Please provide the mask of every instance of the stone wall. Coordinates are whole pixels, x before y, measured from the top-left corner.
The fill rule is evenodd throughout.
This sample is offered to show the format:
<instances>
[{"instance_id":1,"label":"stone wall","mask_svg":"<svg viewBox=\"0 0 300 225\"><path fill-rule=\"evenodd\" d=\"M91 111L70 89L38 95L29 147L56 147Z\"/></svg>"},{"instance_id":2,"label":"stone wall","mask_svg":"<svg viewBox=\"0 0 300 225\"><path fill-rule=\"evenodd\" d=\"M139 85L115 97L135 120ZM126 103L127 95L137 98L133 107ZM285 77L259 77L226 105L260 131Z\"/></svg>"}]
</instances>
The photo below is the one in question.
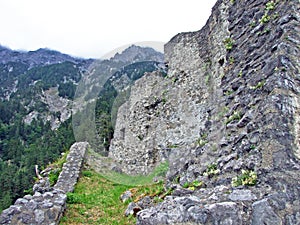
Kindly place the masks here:
<instances>
[{"instance_id":1,"label":"stone wall","mask_svg":"<svg viewBox=\"0 0 300 225\"><path fill-rule=\"evenodd\" d=\"M148 74L136 82L131 91L131 95L129 101L119 108L114 136L110 148L110 156L122 164L124 172L134 174L145 174L150 172L155 166L169 157L169 154L173 154L174 150L189 146L192 147L205 135L206 123L209 119L209 112L214 108L221 108L220 100L223 93L218 87L222 81L220 75L224 69L218 61L226 61L226 49L224 48L223 41L229 34L228 29L228 5L223 3L218 3L211 20L219 20L221 23L210 23L204 28L206 32L183 33L173 38L165 47L165 56L166 64L169 68L167 78L157 73ZM205 34L211 33L210 38ZM217 135L215 138L221 138Z\"/></svg>"},{"instance_id":2,"label":"stone wall","mask_svg":"<svg viewBox=\"0 0 300 225\"><path fill-rule=\"evenodd\" d=\"M59 176L57 183L51 188L47 178L40 179L33 187L34 195L27 195L22 198L17 199L14 205L3 211L0 217L0 224L8 224L19 225L23 224L42 225L54 225L59 224L60 218L61 218L66 207L67 193L73 191L79 177L79 175L88 146L88 142L80 142L72 145L70 152Z\"/></svg>"},{"instance_id":3,"label":"stone wall","mask_svg":"<svg viewBox=\"0 0 300 225\"><path fill-rule=\"evenodd\" d=\"M300 113L300 46L300 4L298 0L273 1L269 0L218 0L207 23L200 31L178 34L165 45L165 59L169 69L166 78L156 74L149 74L138 81L132 89L132 95L127 103L120 108L114 138L110 150L110 156L122 164L124 172L135 173L148 173L157 163L168 159L170 167L167 177L167 188L173 189L173 194L157 205L141 211L137 214L138 224L173 224L177 223L206 224L300 224L300 179L299 175L300 163L299 153ZM241 183L234 183L238 178ZM252 178L256 181L251 183Z\"/></svg>"}]
</instances>

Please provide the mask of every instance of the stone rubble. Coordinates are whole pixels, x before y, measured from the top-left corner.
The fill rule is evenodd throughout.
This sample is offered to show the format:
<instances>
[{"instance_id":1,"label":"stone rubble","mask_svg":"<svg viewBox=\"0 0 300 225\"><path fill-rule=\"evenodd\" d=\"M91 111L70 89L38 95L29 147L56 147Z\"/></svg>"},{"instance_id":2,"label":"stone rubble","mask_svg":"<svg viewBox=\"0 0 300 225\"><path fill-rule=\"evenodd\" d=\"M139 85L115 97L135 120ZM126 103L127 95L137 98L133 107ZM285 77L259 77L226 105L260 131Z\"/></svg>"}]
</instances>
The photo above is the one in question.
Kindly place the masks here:
<instances>
[{"instance_id":1,"label":"stone rubble","mask_svg":"<svg viewBox=\"0 0 300 225\"><path fill-rule=\"evenodd\" d=\"M66 207L67 195L68 192L72 192L78 179L85 155L89 146L87 142L79 142L72 145L70 152L59 176L57 183L51 188L47 177L40 180L33 187L34 195L26 195L22 198L17 199L14 205L3 211L0 216L0 224L7 224L20 225L24 224L39 225L58 225L61 218Z\"/></svg>"}]
</instances>

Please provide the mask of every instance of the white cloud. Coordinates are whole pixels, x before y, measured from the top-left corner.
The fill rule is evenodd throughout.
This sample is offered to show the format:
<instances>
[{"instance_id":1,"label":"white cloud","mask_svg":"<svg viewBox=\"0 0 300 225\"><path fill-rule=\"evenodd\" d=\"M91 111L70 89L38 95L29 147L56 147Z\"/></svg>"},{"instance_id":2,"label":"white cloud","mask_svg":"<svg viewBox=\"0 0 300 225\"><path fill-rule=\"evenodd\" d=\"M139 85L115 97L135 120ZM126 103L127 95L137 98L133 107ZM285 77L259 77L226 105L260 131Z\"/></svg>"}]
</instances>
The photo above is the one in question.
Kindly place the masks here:
<instances>
[{"instance_id":1,"label":"white cloud","mask_svg":"<svg viewBox=\"0 0 300 225\"><path fill-rule=\"evenodd\" d=\"M99 57L115 48L129 43L147 41L159 41L166 42L179 32L199 30L204 25L210 14L212 6L217 0L188 0L184 1L156 0L149 1L139 0L113 0L107 1L95 0L0 0L0 43L15 49L19 49L34 50L41 47L47 47L61 51L73 55L87 57Z\"/></svg>"}]
</instances>

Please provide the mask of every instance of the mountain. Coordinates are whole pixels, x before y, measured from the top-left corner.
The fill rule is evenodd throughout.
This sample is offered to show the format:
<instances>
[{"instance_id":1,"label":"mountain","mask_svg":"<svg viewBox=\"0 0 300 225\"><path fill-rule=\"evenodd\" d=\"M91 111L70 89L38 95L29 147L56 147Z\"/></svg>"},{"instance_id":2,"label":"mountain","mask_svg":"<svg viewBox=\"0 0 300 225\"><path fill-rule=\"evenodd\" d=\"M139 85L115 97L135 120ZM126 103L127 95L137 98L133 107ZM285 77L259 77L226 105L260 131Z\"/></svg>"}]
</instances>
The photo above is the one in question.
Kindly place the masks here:
<instances>
[{"instance_id":1,"label":"mountain","mask_svg":"<svg viewBox=\"0 0 300 225\"><path fill-rule=\"evenodd\" d=\"M29 68L34 67L40 65L44 65L55 64L67 61L71 62L76 64L84 61L89 62L93 61L92 59L88 60L77 58L75 58L66 54L61 53L57 51L48 49L46 48L41 48L35 51L31 51L27 52L23 51L15 51L0 45L0 63L6 64L8 63L17 62L25 64L29 66Z\"/></svg>"},{"instance_id":2,"label":"mountain","mask_svg":"<svg viewBox=\"0 0 300 225\"><path fill-rule=\"evenodd\" d=\"M149 47L142 47L134 45L131 45L131 46L124 50L121 54L119 53L117 53L113 58L112 56L111 60L117 61L134 63L140 61L146 61L151 59L152 61L163 62L163 60L164 58L162 53L159 54L158 52L153 49Z\"/></svg>"},{"instance_id":3,"label":"mountain","mask_svg":"<svg viewBox=\"0 0 300 225\"><path fill-rule=\"evenodd\" d=\"M159 69L163 55L149 48L144 48L136 46L131 47L110 60L100 60L75 58L59 52L47 49L39 49L35 51L25 52L14 51L4 47L0 47L0 163L0 210L9 206L17 198L24 195L24 190L29 190L33 183L34 171L34 165L44 167L59 157L61 153L65 152L78 137L73 135L72 119L76 120L78 112L84 109L86 105L93 101L99 105L97 109L97 116L101 116L101 110L112 110L112 105L107 109L107 101L113 103L123 89L127 89L146 72L151 72ZM100 131L96 134L96 139L110 137L113 127L109 116L101 121L109 124L110 132ZM82 91L87 94L82 101L74 101L79 95L82 86L87 88ZM94 86L99 88L95 96L89 95L88 90L95 90ZM100 85L102 81L111 88L107 90ZM97 141L92 147L103 149L106 145L97 147ZM134 65L129 61L133 58L137 61ZM106 75L108 77L104 80L99 79ZM108 91L113 92L113 96L109 95ZM82 84L92 84L88 87ZM91 101L90 96L96 97ZM97 84L97 79L101 80L101 82ZM103 100L103 96L110 97ZM159 58L160 62L154 61Z\"/></svg>"}]
</instances>

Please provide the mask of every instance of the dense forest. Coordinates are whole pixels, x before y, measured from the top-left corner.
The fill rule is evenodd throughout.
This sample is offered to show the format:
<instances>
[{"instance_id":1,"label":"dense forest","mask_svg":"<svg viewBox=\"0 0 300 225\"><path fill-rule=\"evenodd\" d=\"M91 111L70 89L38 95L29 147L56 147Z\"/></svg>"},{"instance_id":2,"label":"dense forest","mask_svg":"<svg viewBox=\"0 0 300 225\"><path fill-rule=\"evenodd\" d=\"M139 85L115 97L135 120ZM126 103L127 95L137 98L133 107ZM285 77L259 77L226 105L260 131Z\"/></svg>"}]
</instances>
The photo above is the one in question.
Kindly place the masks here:
<instances>
[{"instance_id":1,"label":"dense forest","mask_svg":"<svg viewBox=\"0 0 300 225\"><path fill-rule=\"evenodd\" d=\"M79 66L70 62L66 62L44 66L40 66L29 69L28 65L19 62L0 64L0 80L3 85L1 89L0 114L0 211L6 208L13 203L16 199L30 191L33 184L35 175L34 170L34 165L38 165L43 168L56 159L74 143L75 139L72 131L71 118L63 122L58 129L51 129L50 121L45 120L45 115L54 114L58 116L58 112L49 112L48 106L41 99L41 93L51 87L58 87L59 95L66 98L72 99L74 95L76 87L75 83L78 82L81 77ZM24 117L34 110L40 114L29 123L24 122Z\"/></svg>"}]
</instances>

